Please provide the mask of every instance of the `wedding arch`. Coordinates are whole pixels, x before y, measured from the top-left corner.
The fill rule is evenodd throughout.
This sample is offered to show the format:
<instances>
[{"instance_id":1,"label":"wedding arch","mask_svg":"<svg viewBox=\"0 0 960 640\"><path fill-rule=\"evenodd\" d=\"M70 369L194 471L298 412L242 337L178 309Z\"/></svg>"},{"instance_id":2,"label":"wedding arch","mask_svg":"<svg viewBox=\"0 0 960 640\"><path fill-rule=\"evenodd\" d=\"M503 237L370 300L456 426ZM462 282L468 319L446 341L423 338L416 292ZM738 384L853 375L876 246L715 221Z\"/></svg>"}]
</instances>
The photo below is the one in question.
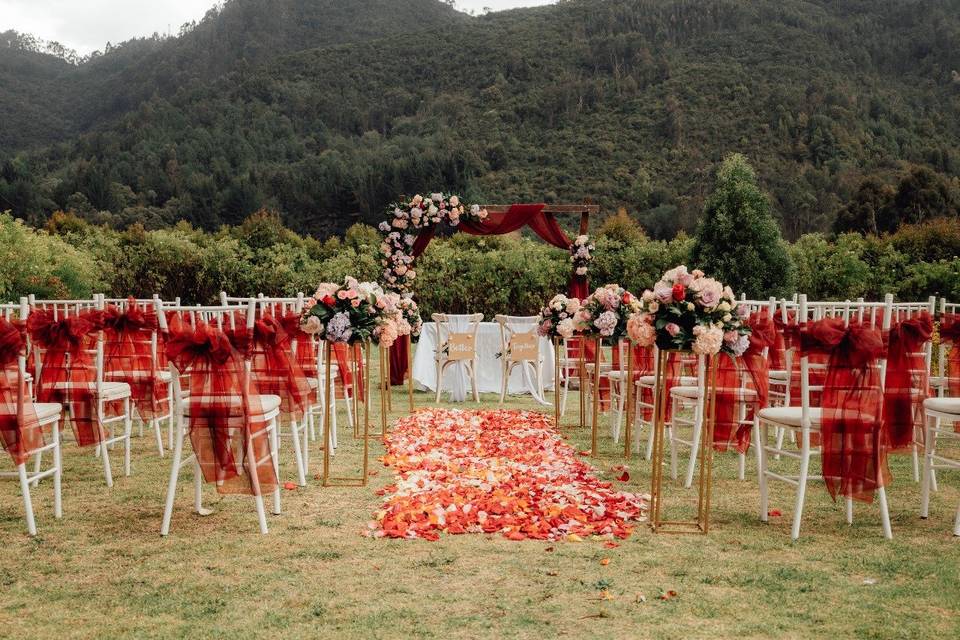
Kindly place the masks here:
<instances>
[{"instance_id":1,"label":"wedding arch","mask_svg":"<svg viewBox=\"0 0 960 640\"><path fill-rule=\"evenodd\" d=\"M412 283L416 278L415 261L426 250L436 233L438 226L443 223L472 235L502 235L528 227L539 237L551 245L571 252L571 273L568 283L568 295L582 299L589 295L589 278L586 265L590 258L586 247L590 216L599 213L599 206L592 204L547 204L473 205L469 207L462 205L456 196L446 197L438 193L426 197L416 196L409 201L393 205L388 211L389 219L380 224L380 229L385 235L381 249L382 255L384 288L412 294ZM403 384L408 364L408 342L397 340L390 352L392 384ZM579 214L579 236L572 241L559 224L556 216ZM578 254L578 241L585 248Z\"/></svg>"}]
</instances>

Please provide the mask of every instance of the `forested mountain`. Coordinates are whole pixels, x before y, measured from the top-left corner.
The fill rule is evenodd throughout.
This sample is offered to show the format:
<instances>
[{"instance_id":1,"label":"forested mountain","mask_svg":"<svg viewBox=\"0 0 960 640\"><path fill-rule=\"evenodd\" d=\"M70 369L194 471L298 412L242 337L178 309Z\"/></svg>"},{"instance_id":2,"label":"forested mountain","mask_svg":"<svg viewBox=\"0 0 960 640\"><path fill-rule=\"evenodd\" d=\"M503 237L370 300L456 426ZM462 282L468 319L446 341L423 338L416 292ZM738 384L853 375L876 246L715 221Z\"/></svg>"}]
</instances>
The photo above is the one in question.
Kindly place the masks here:
<instances>
[{"instance_id":1,"label":"forested mountain","mask_svg":"<svg viewBox=\"0 0 960 640\"><path fill-rule=\"evenodd\" d=\"M238 221L262 206L277 208L291 227L323 237L358 220L373 220L397 194L426 189L451 189L479 202L598 200L608 212L624 205L656 236L695 226L716 162L729 151L743 151L757 168L788 236L831 228L840 211L842 227L855 229L866 213L910 221L934 214L956 216L960 163L960 0L570 0L551 6L468 17L435 0L231 0L177 38L132 41L76 66L15 47L0 50L0 109L37 114L44 136L0 121L0 144L8 156L0 165L0 206L36 222L60 207L122 226L137 221L156 228L182 218L207 228ZM38 138L46 148L22 151Z\"/></svg>"}]
</instances>

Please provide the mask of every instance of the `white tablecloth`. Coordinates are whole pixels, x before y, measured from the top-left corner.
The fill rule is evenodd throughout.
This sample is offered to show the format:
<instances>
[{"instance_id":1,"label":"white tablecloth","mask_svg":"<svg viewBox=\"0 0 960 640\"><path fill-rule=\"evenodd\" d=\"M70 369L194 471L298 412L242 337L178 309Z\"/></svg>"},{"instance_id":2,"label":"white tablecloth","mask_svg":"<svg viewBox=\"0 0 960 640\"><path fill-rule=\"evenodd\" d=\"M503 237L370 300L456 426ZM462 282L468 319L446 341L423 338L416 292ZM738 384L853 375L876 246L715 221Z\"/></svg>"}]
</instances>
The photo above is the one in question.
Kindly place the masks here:
<instances>
[{"instance_id":1,"label":"white tablecloth","mask_svg":"<svg viewBox=\"0 0 960 640\"><path fill-rule=\"evenodd\" d=\"M497 356L501 349L499 324L493 322L482 322L479 326L477 340L478 365L477 370L479 392L500 394L502 386L502 362ZM413 361L413 378L418 389L436 391L436 369L434 357L437 336L436 323L426 322L423 328ZM442 385L443 390L450 393L451 399L460 400L472 396L469 380L464 373L464 368L459 362L448 366L443 376ZM530 393L543 404L549 404L544 398L540 398L530 366L515 366L508 381L508 394L514 395ZM540 351L543 362L542 372L544 389L553 389L554 353L552 342L546 338L540 338Z\"/></svg>"}]
</instances>

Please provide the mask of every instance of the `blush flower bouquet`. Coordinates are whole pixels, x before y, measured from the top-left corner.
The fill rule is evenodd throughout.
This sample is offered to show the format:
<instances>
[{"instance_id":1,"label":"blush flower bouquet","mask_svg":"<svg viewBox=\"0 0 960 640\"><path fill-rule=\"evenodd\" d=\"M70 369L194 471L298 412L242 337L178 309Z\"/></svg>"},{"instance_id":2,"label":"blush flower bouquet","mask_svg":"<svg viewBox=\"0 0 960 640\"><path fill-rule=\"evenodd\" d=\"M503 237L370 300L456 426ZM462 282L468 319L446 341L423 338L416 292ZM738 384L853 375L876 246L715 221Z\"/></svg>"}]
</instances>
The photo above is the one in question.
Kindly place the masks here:
<instances>
[{"instance_id":1,"label":"blush flower bouquet","mask_svg":"<svg viewBox=\"0 0 960 640\"><path fill-rule=\"evenodd\" d=\"M464 219L485 220L489 213L478 205L465 206L455 194L447 196L442 193L433 193L425 197L419 194L388 206L387 218L378 227L385 237L380 247L384 283L389 289L400 292L408 292L417 272L413 268L414 257L411 253L418 230L442 223L455 227Z\"/></svg>"},{"instance_id":2,"label":"blush flower bouquet","mask_svg":"<svg viewBox=\"0 0 960 640\"><path fill-rule=\"evenodd\" d=\"M605 339L611 343L617 342L627 334L628 319L634 314L640 311L640 300L617 284L609 284L595 290L582 304L574 319L575 329L589 337Z\"/></svg>"},{"instance_id":3,"label":"blush flower bouquet","mask_svg":"<svg viewBox=\"0 0 960 640\"><path fill-rule=\"evenodd\" d=\"M412 343L417 343L422 331L423 323L419 308L417 304L409 294L400 297L397 307L400 315L398 322L400 330L400 335L409 335Z\"/></svg>"},{"instance_id":4,"label":"blush flower bouquet","mask_svg":"<svg viewBox=\"0 0 960 640\"><path fill-rule=\"evenodd\" d=\"M323 336L329 342L351 344L373 340L381 344L395 340L397 330L394 318L397 314L395 298L388 294L376 283L360 282L348 276L343 284L321 283L314 294L305 301L301 325L304 332Z\"/></svg>"},{"instance_id":5,"label":"blush flower bouquet","mask_svg":"<svg viewBox=\"0 0 960 640\"><path fill-rule=\"evenodd\" d=\"M558 294L552 298L546 306L541 309L538 318L538 334L545 337L569 339L575 334L574 316L580 310L581 304L577 298L570 298L562 294Z\"/></svg>"},{"instance_id":6,"label":"blush flower bouquet","mask_svg":"<svg viewBox=\"0 0 960 640\"><path fill-rule=\"evenodd\" d=\"M593 258L592 253L595 248L588 235L578 235L575 239L570 248L571 255L570 259L577 276L587 276L589 265Z\"/></svg>"},{"instance_id":7,"label":"blush flower bouquet","mask_svg":"<svg viewBox=\"0 0 960 640\"><path fill-rule=\"evenodd\" d=\"M651 290L645 290L640 299L640 309L629 318L626 331L632 341L643 346L657 345L659 349L690 350L701 355L714 355L722 351L736 357L742 355L749 346L750 327L744 322L745 307L740 307L732 290L715 279L706 277L700 269L689 272L683 264L666 272Z\"/></svg>"}]
</instances>

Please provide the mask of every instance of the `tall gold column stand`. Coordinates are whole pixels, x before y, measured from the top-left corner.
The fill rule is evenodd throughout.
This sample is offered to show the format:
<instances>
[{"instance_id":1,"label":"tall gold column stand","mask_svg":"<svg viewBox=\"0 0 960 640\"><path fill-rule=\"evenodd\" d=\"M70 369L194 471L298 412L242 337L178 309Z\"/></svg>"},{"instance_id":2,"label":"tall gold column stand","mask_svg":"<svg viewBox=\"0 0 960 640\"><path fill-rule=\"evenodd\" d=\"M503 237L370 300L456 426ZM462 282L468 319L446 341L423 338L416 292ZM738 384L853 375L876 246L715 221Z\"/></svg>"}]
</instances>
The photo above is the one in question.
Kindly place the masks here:
<instances>
[{"instance_id":1,"label":"tall gold column stand","mask_svg":"<svg viewBox=\"0 0 960 640\"><path fill-rule=\"evenodd\" d=\"M553 336L554 356L554 427L559 430L560 426L560 407L561 397L560 393L561 379L560 373L561 369L560 364L560 358L561 340L559 336Z\"/></svg>"},{"instance_id":2,"label":"tall gold column stand","mask_svg":"<svg viewBox=\"0 0 960 640\"><path fill-rule=\"evenodd\" d=\"M579 410L579 427L582 428L586 425L586 409L585 384L585 373L586 369L585 362L585 337L581 335L578 339L578 349L579 353L578 360L579 371L578 388Z\"/></svg>"},{"instance_id":3,"label":"tall gold column stand","mask_svg":"<svg viewBox=\"0 0 960 640\"><path fill-rule=\"evenodd\" d=\"M591 438L591 456L597 456L598 425L600 397L600 368L602 344L602 338L597 338L595 342L594 369L591 377L592 391L592 405Z\"/></svg>"},{"instance_id":4,"label":"tall gold column stand","mask_svg":"<svg viewBox=\"0 0 960 640\"><path fill-rule=\"evenodd\" d=\"M387 433L388 415L391 408L389 397L391 388L389 377L390 373L389 350L381 345L379 353L380 357L380 403L381 409L380 414L381 428L379 436L385 444Z\"/></svg>"},{"instance_id":5,"label":"tall gold column stand","mask_svg":"<svg viewBox=\"0 0 960 640\"><path fill-rule=\"evenodd\" d=\"M413 359L413 344L412 335L407 336L408 343L407 382L408 389L409 411L412 415L415 409L414 402L414 389L412 373Z\"/></svg>"},{"instance_id":6,"label":"tall gold column stand","mask_svg":"<svg viewBox=\"0 0 960 640\"><path fill-rule=\"evenodd\" d=\"M324 341L325 367L325 375L323 388L324 400L323 439L324 444L322 482L323 486L366 486L367 482L369 459L369 432L368 425L364 423L363 436L363 460L362 465L363 471L361 477L332 477L330 473L330 457L332 441L332 435L330 430L332 409L336 395L336 385L332 378L332 360L334 356L332 343ZM353 397L354 407L358 407L356 390L363 375L358 371L357 358L353 358ZM365 372L367 379L363 382L369 389L369 368ZM359 413L354 413L355 425L359 424ZM351 398L345 398L345 402L351 402ZM350 350L354 349L354 345L349 345Z\"/></svg>"},{"instance_id":7,"label":"tall gold column stand","mask_svg":"<svg viewBox=\"0 0 960 640\"><path fill-rule=\"evenodd\" d=\"M387 415L389 411L386 398L386 392L389 388L389 381L385 379L387 369L386 364L387 355L384 354L388 351L381 346L378 346L378 372L379 376L378 389L380 396L380 416L381 428L379 431L369 433L370 437L385 439L386 435L386 427ZM370 413L369 408L371 397L371 385L367 384L364 389L364 393L366 398L366 404L364 414L364 423L368 430L370 425ZM371 370L372 361L371 350L368 343L366 353L366 368L368 372ZM368 382L372 382L373 377L369 372L367 378Z\"/></svg>"},{"instance_id":8,"label":"tall gold column stand","mask_svg":"<svg viewBox=\"0 0 960 640\"><path fill-rule=\"evenodd\" d=\"M392 368L392 364L389 355L389 349L381 349L381 358L384 363L385 386L387 391L386 398L386 404L388 411L392 411L392 386L391 382Z\"/></svg>"},{"instance_id":9,"label":"tall gold column stand","mask_svg":"<svg viewBox=\"0 0 960 640\"><path fill-rule=\"evenodd\" d=\"M708 356L705 387L702 391L704 395L704 427L700 444L699 463L697 517L693 520L666 520L662 519L664 448L666 407L668 398L666 386L666 371L671 354L679 355L687 352L672 350L659 350L656 366L654 397L654 438L652 460L650 519L651 527L654 533L708 533L712 486L713 440L715 424L716 394L716 383L718 364L718 355Z\"/></svg>"},{"instance_id":10,"label":"tall gold column stand","mask_svg":"<svg viewBox=\"0 0 960 640\"><path fill-rule=\"evenodd\" d=\"M624 448L624 455L625 459L630 459L632 450L632 431L635 419L634 382L634 370L635 368L633 344L628 339L627 344L627 379L621 383L627 386L621 389L621 394L625 395L626 409L625 415L626 420L624 432L625 443Z\"/></svg>"}]
</instances>

